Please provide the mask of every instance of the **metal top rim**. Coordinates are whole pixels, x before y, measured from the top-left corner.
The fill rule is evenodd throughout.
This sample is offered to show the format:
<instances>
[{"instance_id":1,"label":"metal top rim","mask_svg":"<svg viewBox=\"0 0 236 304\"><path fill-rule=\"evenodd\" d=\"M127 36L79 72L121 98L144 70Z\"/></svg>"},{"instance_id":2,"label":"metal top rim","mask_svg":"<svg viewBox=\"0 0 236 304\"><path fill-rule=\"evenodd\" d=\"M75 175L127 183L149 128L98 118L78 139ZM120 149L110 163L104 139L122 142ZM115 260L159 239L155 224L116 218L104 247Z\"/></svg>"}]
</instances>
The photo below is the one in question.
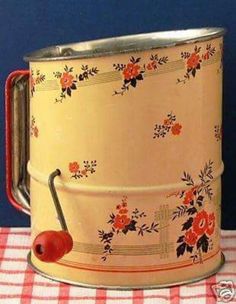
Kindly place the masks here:
<instances>
[{"instance_id":1,"label":"metal top rim","mask_svg":"<svg viewBox=\"0 0 236 304\"><path fill-rule=\"evenodd\" d=\"M141 34L129 35L110 38L100 39L83 42L52 46L32 52L24 56L24 60L32 62L36 61L40 62L49 61L70 60L72 59L89 58L99 57L131 52L135 52L152 49L171 47L188 43L193 43L208 40L225 35L226 29L222 27L207 27L205 28L199 28L179 30L154 32Z\"/></svg>"}]
</instances>

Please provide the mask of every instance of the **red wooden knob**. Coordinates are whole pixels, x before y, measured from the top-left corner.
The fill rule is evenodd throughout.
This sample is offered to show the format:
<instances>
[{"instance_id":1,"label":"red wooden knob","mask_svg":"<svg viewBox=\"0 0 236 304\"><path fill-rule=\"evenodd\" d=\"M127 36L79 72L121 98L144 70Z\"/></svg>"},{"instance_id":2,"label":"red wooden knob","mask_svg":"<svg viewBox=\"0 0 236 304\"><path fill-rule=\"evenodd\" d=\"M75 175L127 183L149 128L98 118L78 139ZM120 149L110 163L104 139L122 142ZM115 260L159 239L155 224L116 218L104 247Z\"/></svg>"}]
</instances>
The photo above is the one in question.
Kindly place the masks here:
<instances>
[{"instance_id":1,"label":"red wooden knob","mask_svg":"<svg viewBox=\"0 0 236 304\"><path fill-rule=\"evenodd\" d=\"M73 246L73 241L71 236L68 232L64 231L55 231L51 230L53 231L49 231L41 232L35 239L32 248L35 255L38 259L44 262L55 262L62 258L63 256L71 251Z\"/></svg>"}]
</instances>

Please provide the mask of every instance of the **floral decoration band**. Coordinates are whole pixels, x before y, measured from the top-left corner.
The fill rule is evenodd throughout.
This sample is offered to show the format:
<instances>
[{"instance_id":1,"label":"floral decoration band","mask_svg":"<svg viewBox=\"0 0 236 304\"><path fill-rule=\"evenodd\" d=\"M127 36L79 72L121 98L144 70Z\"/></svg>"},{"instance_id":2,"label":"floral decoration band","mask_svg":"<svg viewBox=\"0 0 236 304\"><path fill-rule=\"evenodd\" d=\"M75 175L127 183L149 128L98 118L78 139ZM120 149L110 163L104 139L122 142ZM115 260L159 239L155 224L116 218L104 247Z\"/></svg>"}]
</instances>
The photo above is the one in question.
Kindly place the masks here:
<instances>
[{"instance_id":1,"label":"floral decoration band","mask_svg":"<svg viewBox=\"0 0 236 304\"><path fill-rule=\"evenodd\" d=\"M149 234L158 232L158 224L155 220L149 225L145 223L140 224L140 220L147 216L145 212L139 211L136 207L131 213L129 210L127 201L128 197L124 196L121 201L116 207L116 213L111 213L110 218L107 223L112 227L106 232L103 230L98 230L98 233L100 241L104 245L104 249L102 257L101 256L102 261L106 261L108 256L108 255L112 254L113 250L112 243L113 238L119 234L126 235L131 232L135 233L139 236L143 236L148 233Z\"/></svg>"},{"instance_id":2,"label":"floral decoration band","mask_svg":"<svg viewBox=\"0 0 236 304\"><path fill-rule=\"evenodd\" d=\"M206 213L205 207L207 198L211 202L213 195L213 191L211 187L211 183L213 179L213 168L212 170L213 163L211 160L205 164L204 168L200 171L199 176L201 183L198 185L195 184L190 174L186 172L184 172L182 179L190 189L175 192L167 196L169 197L173 196L181 199L181 205L177 206L173 213L172 218L173 221L179 218L185 217L185 221L183 222L181 231L182 233L178 238L176 251L177 257L179 257L187 252L193 255L190 256L194 263L202 260L202 253L207 253L208 251L213 249L213 242L211 238L215 231L215 212Z\"/></svg>"},{"instance_id":3,"label":"floral decoration band","mask_svg":"<svg viewBox=\"0 0 236 304\"><path fill-rule=\"evenodd\" d=\"M63 102L68 96L71 97L73 90L77 90L79 82L85 82L98 74L102 77L95 81L95 83L103 83L107 81L117 81L121 78L123 83L120 89L113 91L113 95L120 95L122 96L130 90L130 88L136 88L138 84L145 79L145 76L153 75L157 72L159 72L161 66L167 66L167 73L169 70L169 65L165 65L168 63L176 63L180 60L172 62L168 60L170 56L166 55L161 56L157 54L151 54L147 62L142 63L142 57L129 56L128 62L122 63L113 63L113 67L115 71L120 72L120 76L107 75L114 72L105 72L100 74L98 68L95 66L91 67L87 64L81 64L79 73L74 73L75 67L70 67L65 64L63 71L59 71L53 72L53 77L59 80L60 94L55 99L56 102ZM182 78L177 78L177 84L184 83L192 78L195 78L199 70L201 70L203 62L210 62L209 59L219 53L220 65L217 71L218 72L222 69L223 51L223 46L221 42L219 45L219 49L216 53L216 47L211 45L213 43L208 43L205 47L195 44L192 51L181 51L180 56L183 61L186 71ZM41 73L38 68L35 73L31 68L30 79L30 88L31 96L33 96L37 85L45 81L45 75ZM182 63L177 69L183 69ZM172 67L170 71L177 70ZM53 84L48 84L48 86Z\"/></svg>"}]
</instances>

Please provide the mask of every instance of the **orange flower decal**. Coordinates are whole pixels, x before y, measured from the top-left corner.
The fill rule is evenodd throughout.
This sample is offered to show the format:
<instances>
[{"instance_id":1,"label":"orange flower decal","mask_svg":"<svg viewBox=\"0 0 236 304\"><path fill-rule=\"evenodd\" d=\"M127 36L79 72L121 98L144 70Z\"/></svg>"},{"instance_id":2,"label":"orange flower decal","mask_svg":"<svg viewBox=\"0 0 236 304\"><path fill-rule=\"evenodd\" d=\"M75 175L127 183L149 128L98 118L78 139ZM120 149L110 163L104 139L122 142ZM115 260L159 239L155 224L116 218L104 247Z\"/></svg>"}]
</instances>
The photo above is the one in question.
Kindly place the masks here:
<instances>
[{"instance_id":1,"label":"orange flower decal","mask_svg":"<svg viewBox=\"0 0 236 304\"><path fill-rule=\"evenodd\" d=\"M187 61L187 68L190 69L197 69L199 66L201 61L200 60L200 56L196 53L195 52L191 54Z\"/></svg>"},{"instance_id":2,"label":"orange flower decal","mask_svg":"<svg viewBox=\"0 0 236 304\"><path fill-rule=\"evenodd\" d=\"M154 128L154 135L153 137L154 139L162 137L163 138L171 131L172 134L174 135L178 135L180 134L182 129L182 125L177 122L176 121L176 114L175 116L172 112L168 114L166 119L164 119L163 124L156 124Z\"/></svg>"},{"instance_id":3,"label":"orange flower decal","mask_svg":"<svg viewBox=\"0 0 236 304\"><path fill-rule=\"evenodd\" d=\"M85 169L81 171L82 175L86 176L88 171L86 170L88 169Z\"/></svg>"},{"instance_id":4,"label":"orange flower decal","mask_svg":"<svg viewBox=\"0 0 236 304\"><path fill-rule=\"evenodd\" d=\"M124 214L128 213L128 209L124 208L120 209L119 212L120 214Z\"/></svg>"},{"instance_id":5,"label":"orange flower decal","mask_svg":"<svg viewBox=\"0 0 236 304\"><path fill-rule=\"evenodd\" d=\"M60 79L60 82L63 89L71 88L73 84L74 76L70 74L67 72L65 73L63 73Z\"/></svg>"},{"instance_id":6,"label":"orange flower decal","mask_svg":"<svg viewBox=\"0 0 236 304\"><path fill-rule=\"evenodd\" d=\"M186 83L186 81L191 79L191 75L193 77L195 77L198 69L200 71L202 62L208 60L214 55L216 50L215 47L212 47L211 44L207 44L206 49L203 53L201 53L202 49L202 48L195 45L194 50L192 53L188 52L181 52L181 58L185 61L186 65L186 72L183 78L181 79L177 78L177 83Z\"/></svg>"},{"instance_id":7,"label":"orange flower decal","mask_svg":"<svg viewBox=\"0 0 236 304\"><path fill-rule=\"evenodd\" d=\"M154 54L156 55L151 55L148 64L141 64L141 58L135 58L132 56L127 64L113 64L113 68L114 67L116 71L122 72L123 80L123 85L122 85L120 90L115 90L113 95L124 95L124 93L128 91L130 87L136 88L137 84L144 79L143 76L146 71L156 70L160 65L167 63L168 59L168 57L167 56L159 57L158 54Z\"/></svg>"},{"instance_id":8,"label":"orange flower decal","mask_svg":"<svg viewBox=\"0 0 236 304\"><path fill-rule=\"evenodd\" d=\"M69 171L72 173L77 173L79 171L79 167L80 168L78 163L76 162L73 162L69 163Z\"/></svg>"},{"instance_id":9,"label":"orange flower decal","mask_svg":"<svg viewBox=\"0 0 236 304\"><path fill-rule=\"evenodd\" d=\"M186 192L185 195L183 203L186 205L190 204L193 200L194 198L194 194L192 190L190 190Z\"/></svg>"},{"instance_id":10,"label":"orange flower decal","mask_svg":"<svg viewBox=\"0 0 236 304\"><path fill-rule=\"evenodd\" d=\"M167 126L172 124L172 123L171 119L164 119L164 125Z\"/></svg>"},{"instance_id":11,"label":"orange flower decal","mask_svg":"<svg viewBox=\"0 0 236 304\"><path fill-rule=\"evenodd\" d=\"M124 78L129 81L130 80L136 77L140 74L140 66L137 64L132 63L128 63L126 68L123 71Z\"/></svg>"},{"instance_id":12,"label":"orange flower decal","mask_svg":"<svg viewBox=\"0 0 236 304\"><path fill-rule=\"evenodd\" d=\"M193 246L195 245L197 240L197 236L192 230L191 228L190 230L186 231L185 236L185 241L188 245Z\"/></svg>"},{"instance_id":13,"label":"orange flower decal","mask_svg":"<svg viewBox=\"0 0 236 304\"><path fill-rule=\"evenodd\" d=\"M215 125L214 128L215 133L215 137L217 141L221 141L222 139L222 132L223 134L222 129L222 125Z\"/></svg>"},{"instance_id":14,"label":"orange flower decal","mask_svg":"<svg viewBox=\"0 0 236 304\"><path fill-rule=\"evenodd\" d=\"M130 218L127 217L127 215L121 215L117 214L114 220L113 228L114 227L116 229L122 229L126 226L129 225L130 221L131 221Z\"/></svg>"},{"instance_id":15,"label":"orange flower decal","mask_svg":"<svg viewBox=\"0 0 236 304\"><path fill-rule=\"evenodd\" d=\"M31 97L33 97L35 92L36 86L41 83L44 82L45 78L45 75L41 73L40 74L40 70L36 70L36 72L32 69L31 68L30 76L29 80L30 86Z\"/></svg>"},{"instance_id":16,"label":"orange flower decal","mask_svg":"<svg viewBox=\"0 0 236 304\"><path fill-rule=\"evenodd\" d=\"M171 131L173 135L179 135L181 132L182 127L179 123L175 123L171 128Z\"/></svg>"},{"instance_id":17,"label":"orange flower decal","mask_svg":"<svg viewBox=\"0 0 236 304\"><path fill-rule=\"evenodd\" d=\"M68 168L69 166L69 171L74 175L70 176L75 179L79 179L81 178L88 177L88 174L92 174L96 172L96 168L97 164L96 160L92 161L84 161L82 167L77 161L71 162L70 161Z\"/></svg>"},{"instance_id":18,"label":"orange flower decal","mask_svg":"<svg viewBox=\"0 0 236 304\"><path fill-rule=\"evenodd\" d=\"M215 227L215 217L214 213L210 213L212 214L209 214L208 221L208 227L206 231L206 232L208 235L212 235L214 233Z\"/></svg>"},{"instance_id":19,"label":"orange flower decal","mask_svg":"<svg viewBox=\"0 0 236 304\"><path fill-rule=\"evenodd\" d=\"M203 210L197 214L193 221L192 228L193 226L193 231L198 235L200 236L204 234L208 227L208 215L206 211L204 210Z\"/></svg>"},{"instance_id":20,"label":"orange flower decal","mask_svg":"<svg viewBox=\"0 0 236 304\"><path fill-rule=\"evenodd\" d=\"M199 173L200 182L196 185L190 174L184 171L182 181L188 186L192 188L175 192L167 196L168 197L174 196L180 199L182 204L178 206L173 213L172 220L183 217L187 217L186 218L181 227L182 235L178 237L176 252L178 258L186 253L192 253L190 257L194 264L196 261L201 262L202 257L202 253L206 253L213 248L213 243L211 237L215 229L215 217L214 213L207 213L204 208L205 200L205 196L207 196L209 200L212 200L213 192L211 185L213 178L213 163L211 160L206 163Z\"/></svg>"},{"instance_id":21,"label":"orange flower decal","mask_svg":"<svg viewBox=\"0 0 236 304\"><path fill-rule=\"evenodd\" d=\"M36 125L36 120L34 116L31 117L30 131L30 135L34 137L38 138L39 134L39 130L37 126Z\"/></svg>"},{"instance_id":22,"label":"orange flower decal","mask_svg":"<svg viewBox=\"0 0 236 304\"><path fill-rule=\"evenodd\" d=\"M154 60L151 61L151 62L147 64L147 70L156 70L158 67L158 62Z\"/></svg>"},{"instance_id":23,"label":"orange flower decal","mask_svg":"<svg viewBox=\"0 0 236 304\"><path fill-rule=\"evenodd\" d=\"M34 134L34 135L37 139L39 132L37 127L38 126L34 127L34 132L33 130Z\"/></svg>"},{"instance_id":24,"label":"orange flower decal","mask_svg":"<svg viewBox=\"0 0 236 304\"><path fill-rule=\"evenodd\" d=\"M58 71L53 73L55 78L59 79L61 88L61 92L59 97L54 100L57 102L62 102L67 96L71 97L72 93L73 90L77 90L77 86L78 82L83 81L90 78L91 76L95 76L99 71L98 71L97 67L95 67L89 68L88 65L82 65L81 68L81 73L76 74L74 75L73 73L74 69L73 67L69 67L66 64L64 68L64 72L63 72Z\"/></svg>"}]
</instances>

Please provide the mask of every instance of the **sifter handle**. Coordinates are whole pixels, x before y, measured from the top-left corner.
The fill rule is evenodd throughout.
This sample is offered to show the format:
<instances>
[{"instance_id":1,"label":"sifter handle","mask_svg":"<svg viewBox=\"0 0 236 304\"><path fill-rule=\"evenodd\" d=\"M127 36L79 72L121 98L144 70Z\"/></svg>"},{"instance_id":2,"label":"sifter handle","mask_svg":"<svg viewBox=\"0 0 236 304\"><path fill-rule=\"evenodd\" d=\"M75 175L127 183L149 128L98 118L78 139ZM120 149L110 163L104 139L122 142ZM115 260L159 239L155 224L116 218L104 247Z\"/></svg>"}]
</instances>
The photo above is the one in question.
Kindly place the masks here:
<instances>
[{"instance_id":1,"label":"sifter handle","mask_svg":"<svg viewBox=\"0 0 236 304\"><path fill-rule=\"evenodd\" d=\"M29 88L28 90L29 82L29 70L18 70L20 71L15 71L9 74L5 84L5 108L6 152L6 190L8 198L12 205L19 210L24 212L30 214L29 176L27 170L27 164L29 157Z\"/></svg>"}]
</instances>

